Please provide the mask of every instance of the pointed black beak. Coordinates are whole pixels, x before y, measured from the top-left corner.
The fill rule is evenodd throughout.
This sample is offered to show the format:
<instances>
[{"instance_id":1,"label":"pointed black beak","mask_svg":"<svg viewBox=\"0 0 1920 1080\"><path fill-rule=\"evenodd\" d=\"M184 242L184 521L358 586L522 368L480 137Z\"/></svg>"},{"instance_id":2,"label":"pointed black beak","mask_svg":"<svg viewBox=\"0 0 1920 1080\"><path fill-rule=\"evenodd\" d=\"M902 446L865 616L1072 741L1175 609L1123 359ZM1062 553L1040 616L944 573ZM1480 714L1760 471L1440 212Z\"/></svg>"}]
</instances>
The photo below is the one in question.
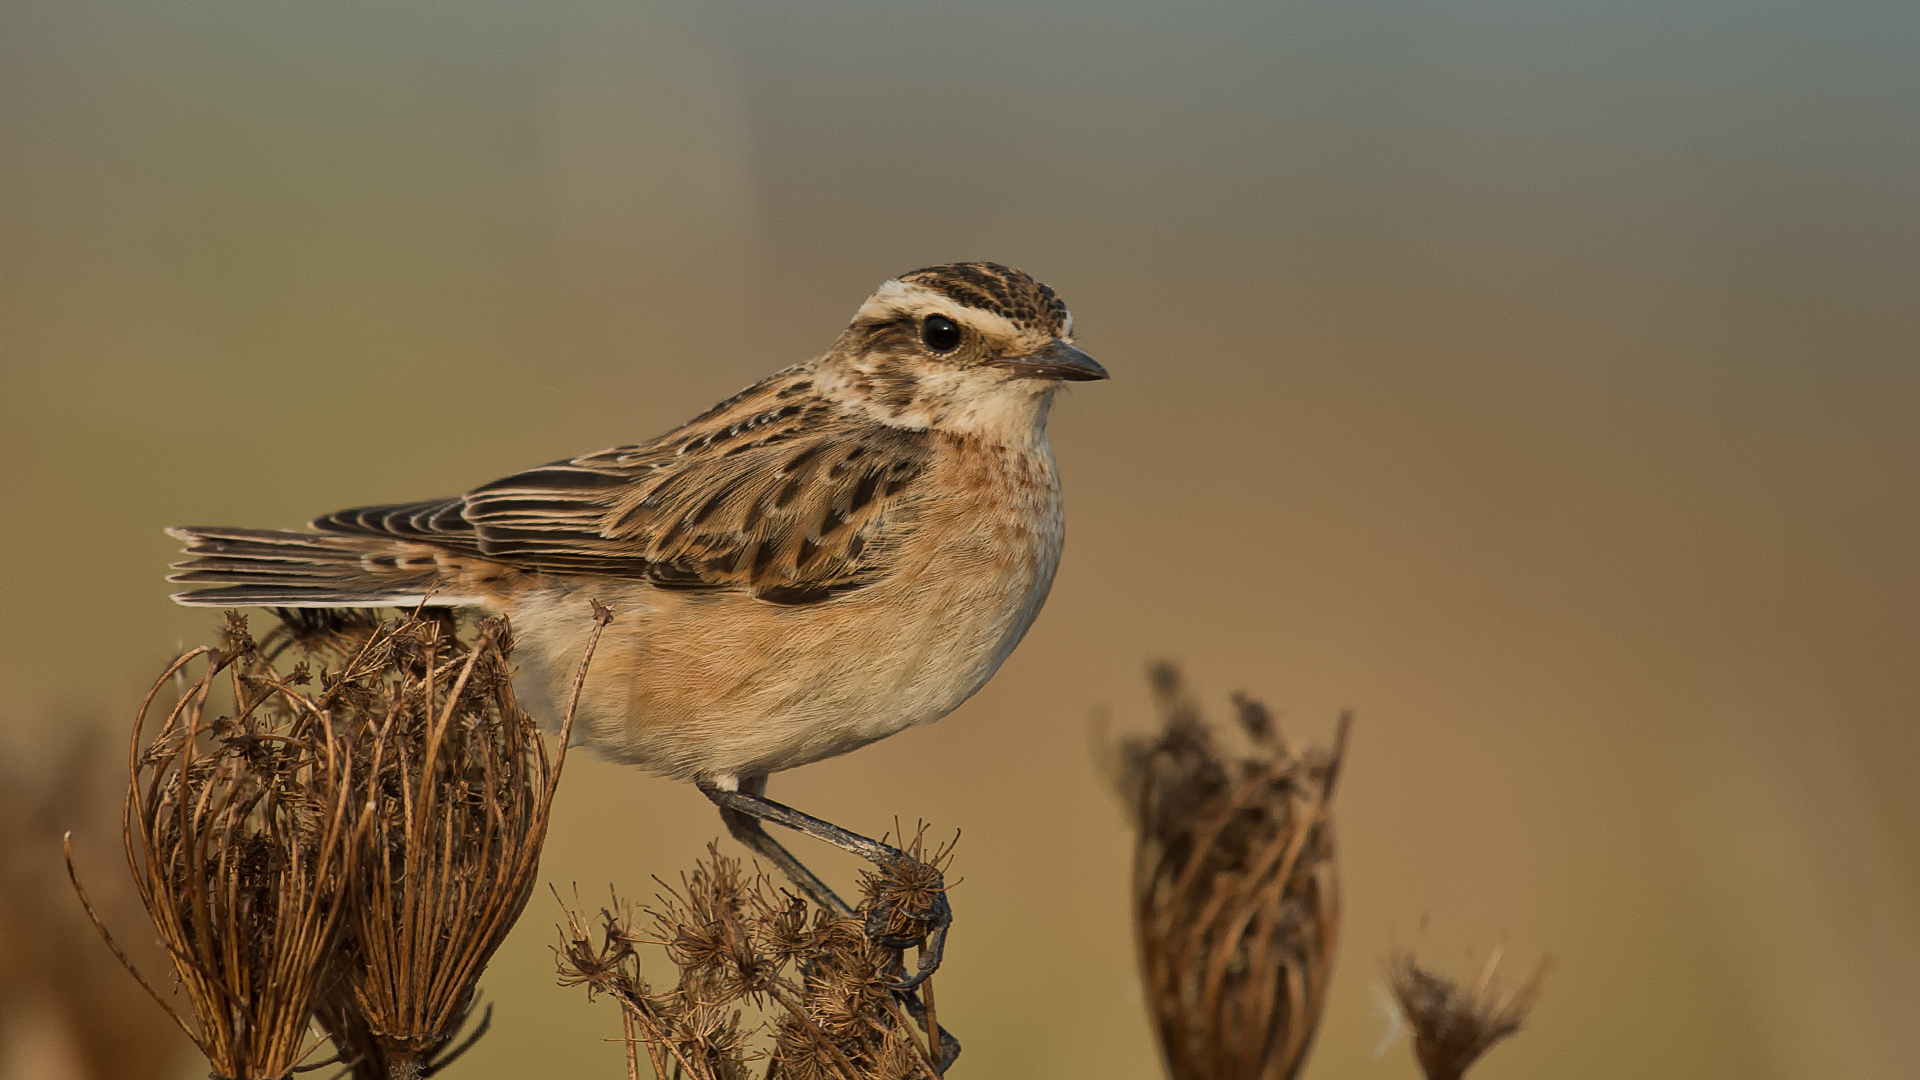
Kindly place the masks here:
<instances>
[{"instance_id":1,"label":"pointed black beak","mask_svg":"<svg viewBox=\"0 0 1920 1080\"><path fill-rule=\"evenodd\" d=\"M1090 356L1056 337L1048 347L1035 355L1001 360L1000 364L1028 377L1078 381L1103 380L1109 378L1108 372Z\"/></svg>"}]
</instances>

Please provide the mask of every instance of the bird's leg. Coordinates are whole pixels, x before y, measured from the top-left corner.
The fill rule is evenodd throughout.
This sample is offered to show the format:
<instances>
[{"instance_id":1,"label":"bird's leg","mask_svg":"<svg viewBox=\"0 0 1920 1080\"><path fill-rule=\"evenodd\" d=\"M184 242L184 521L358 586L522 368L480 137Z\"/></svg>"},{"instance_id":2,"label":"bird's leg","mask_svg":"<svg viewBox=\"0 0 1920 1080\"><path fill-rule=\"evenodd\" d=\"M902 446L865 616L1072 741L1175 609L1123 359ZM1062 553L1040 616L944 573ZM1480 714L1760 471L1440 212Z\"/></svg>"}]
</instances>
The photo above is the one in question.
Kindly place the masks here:
<instances>
[{"instance_id":1,"label":"bird's leg","mask_svg":"<svg viewBox=\"0 0 1920 1080\"><path fill-rule=\"evenodd\" d=\"M843 915L852 915L851 909L762 829L761 822L770 822L798 831L860 857L884 871L920 862L900 849L860 835L764 797L766 777L743 778L737 790L727 790L702 782L701 791L718 806L733 836L774 863L817 902ZM924 936L898 937L886 933L892 911L880 905L867 914L866 925L869 939L892 949L922 946L915 973L896 985L901 990L913 989L935 972L941 963L945 939L952 917L942 884L936 876L928 911L910 916L929 927Z\"/></svg>"},{"instance_id":2,"label":"bird's leg","mask_svg":"<svg viewBox=\"0 0 1920 1080\"><path fill-rule=\"evenodd\" d=\"M699 787L718 807L722 818L732 836L756 854L774 864L812 902L840 917L852 917L852 909L809 869L765 831L758 817L729 805L720 795L745 793L750 797L761 797L767 783L767 776L742 778L739 792L722 792L703 783Z\"/></svg>"}]
</instances>

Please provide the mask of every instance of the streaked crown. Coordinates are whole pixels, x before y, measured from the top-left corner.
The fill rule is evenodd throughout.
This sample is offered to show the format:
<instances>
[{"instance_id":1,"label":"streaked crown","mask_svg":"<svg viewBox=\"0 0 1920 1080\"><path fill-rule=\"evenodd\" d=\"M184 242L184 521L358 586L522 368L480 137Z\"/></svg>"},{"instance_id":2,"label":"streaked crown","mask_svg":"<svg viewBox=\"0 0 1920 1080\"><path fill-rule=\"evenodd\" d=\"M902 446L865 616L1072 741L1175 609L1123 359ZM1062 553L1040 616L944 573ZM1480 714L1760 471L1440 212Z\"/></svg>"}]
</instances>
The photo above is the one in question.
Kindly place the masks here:
<instances>
[{"instance_id":1,"label":"streaked crown","mask_svg":"<svg viewBox=\"0 0 1920 1080\"><path fill-rule=\"evenodd\" d=\"M991 262L962 262L922 268L899 276L900 282L937 292L962 305L1000 315L1022 329L1050 337L1065 336L1070 325L1070 319L1066 306L1051 288L1019 270Z\"/></svg>"}]
</instances>

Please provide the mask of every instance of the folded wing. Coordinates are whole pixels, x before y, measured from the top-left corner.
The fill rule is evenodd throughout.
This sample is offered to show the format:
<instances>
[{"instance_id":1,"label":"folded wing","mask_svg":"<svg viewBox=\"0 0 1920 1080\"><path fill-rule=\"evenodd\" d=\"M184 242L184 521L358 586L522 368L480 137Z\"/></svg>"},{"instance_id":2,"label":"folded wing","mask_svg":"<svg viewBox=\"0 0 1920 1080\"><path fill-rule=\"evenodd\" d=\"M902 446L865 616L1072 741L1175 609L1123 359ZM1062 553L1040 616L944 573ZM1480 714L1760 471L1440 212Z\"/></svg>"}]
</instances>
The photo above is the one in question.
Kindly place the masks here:
<instances>
[{"instance_id":1,"label":"folded wing","mask_svg":"<svg viewBox=\"0 0 1920 1080\"><path fill-rule=\"evenodd\" d=\"M810 408L781 405L774 401L762 412L732 410L733 422L720 410L653 444L613 449L517 473L452 499L340 511L312 522L322 532L429 544L526 570L607 575L645 580L666 589L741 589L775 604L811 604L876 580L887 526L909 504L931 453L925 432L841 426L808 415Z\"/></svg>"}]
</instances>

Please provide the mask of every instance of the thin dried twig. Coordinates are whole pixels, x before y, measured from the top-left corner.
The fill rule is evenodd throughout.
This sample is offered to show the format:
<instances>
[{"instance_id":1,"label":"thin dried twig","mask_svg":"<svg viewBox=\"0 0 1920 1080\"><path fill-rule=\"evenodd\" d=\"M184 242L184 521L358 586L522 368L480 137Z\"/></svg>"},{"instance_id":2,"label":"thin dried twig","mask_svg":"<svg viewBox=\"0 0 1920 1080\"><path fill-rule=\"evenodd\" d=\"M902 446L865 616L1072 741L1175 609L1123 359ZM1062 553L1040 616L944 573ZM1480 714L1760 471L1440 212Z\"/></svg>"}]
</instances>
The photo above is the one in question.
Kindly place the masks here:
<instances>
[{"instance_id":1,"label":"thin dried twig","mask_svg":"<svg viewBox=\"0 0 1920 1080\"><path fill-rule=\"evenodd\" d=\"M188 1045L171 1017L146 1005L147 990L128 980L119 957L92 944L97 935L84 907L74 905L71 877L60 860L63 847L94 853L103 865L88 868L96 889L88 902L102 918L117 921L146 919L131 876L112 872L119 845L110 843L122 827L119 796L125 785L125 760L103 736L105 726L85 714L68 713L27 726L25 717L0 717L0 726L34 731L34 737L0 750L0 916L0 1059L20 1061L20 1041L36 1030L50 1034L43 1068L75 1079L156 1080L177 1074ZM126 959L157 971L169 966L166 951L143 934L128 942L134 953Z\"/></svg>"}]
</instances>

